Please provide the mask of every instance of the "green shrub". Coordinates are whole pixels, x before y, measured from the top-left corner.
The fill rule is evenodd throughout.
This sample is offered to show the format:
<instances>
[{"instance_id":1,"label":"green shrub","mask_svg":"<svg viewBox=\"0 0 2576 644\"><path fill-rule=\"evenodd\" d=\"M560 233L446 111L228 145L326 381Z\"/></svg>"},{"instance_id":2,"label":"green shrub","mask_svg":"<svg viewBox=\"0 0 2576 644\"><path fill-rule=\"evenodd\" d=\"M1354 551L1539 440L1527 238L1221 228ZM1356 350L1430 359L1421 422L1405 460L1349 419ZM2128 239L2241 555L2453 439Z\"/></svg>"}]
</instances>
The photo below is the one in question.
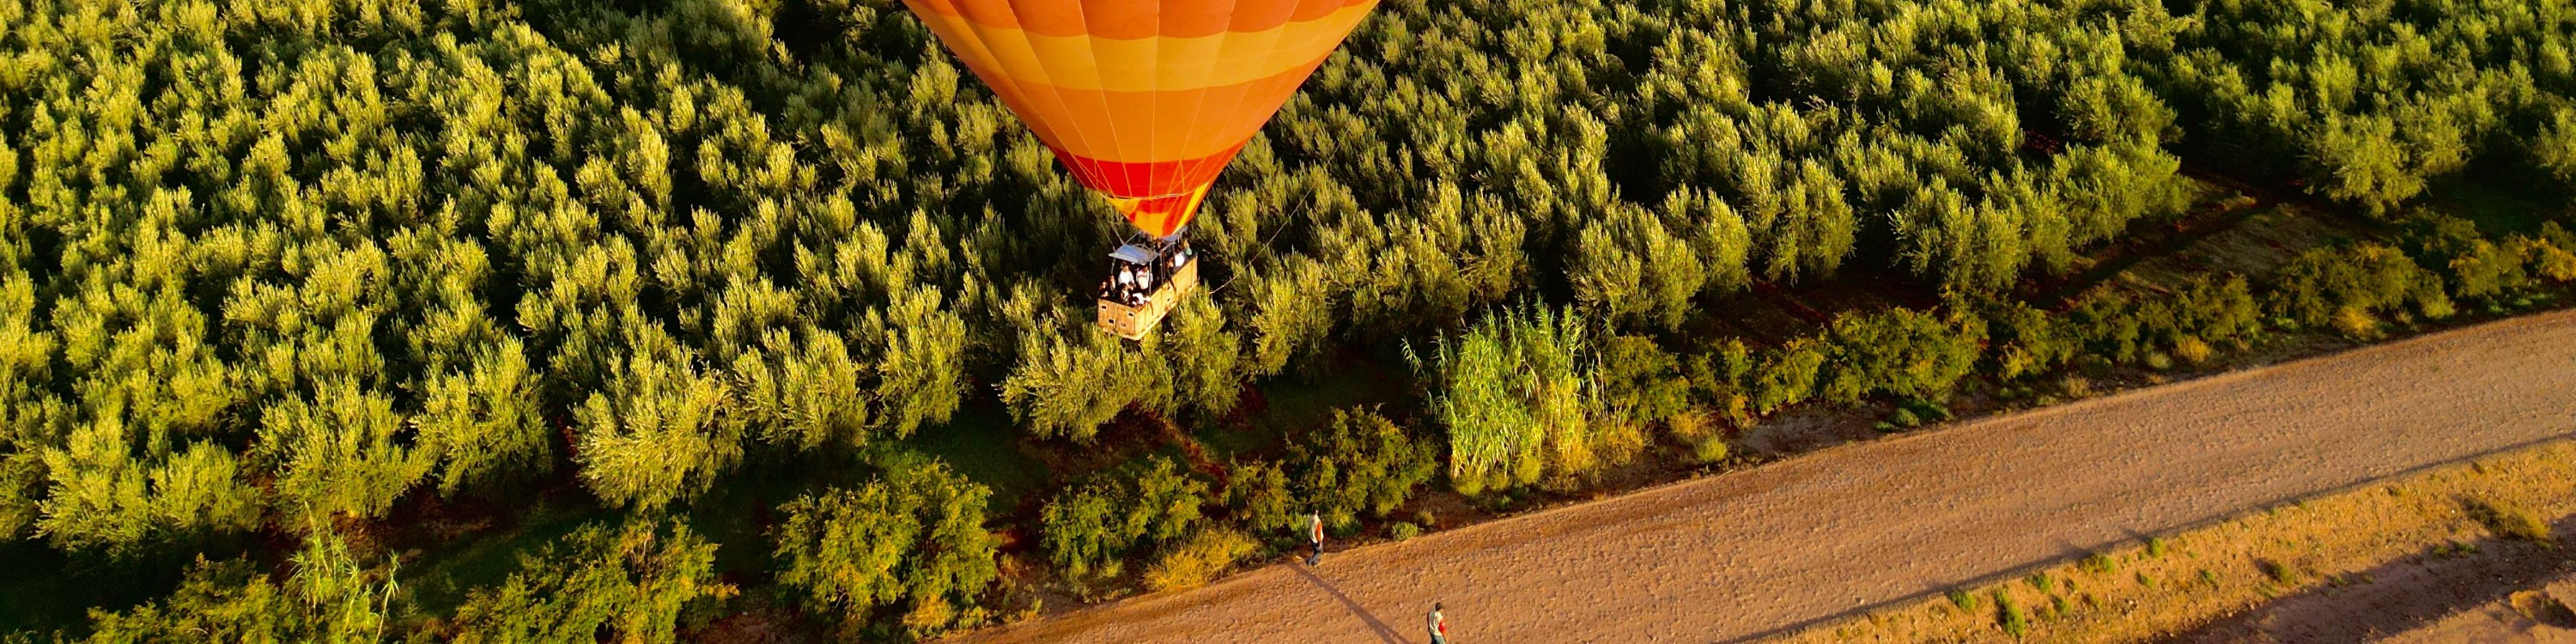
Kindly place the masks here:
<instances>
[{"instance_id":1,"label":"green shrub","mask_svg":"<svg viewBox=\"0 0 2576 644\"><path fill-rule=\"evenodd\" d=\"M2262 328L2260 308L2247 281L2240 276L2228 275L2220 278L2199 278L2180 291L2180 296L2166 299L2171 305L2170 314L2159 315L2162 311L2151 309L2142 310L2140 314L2148 317L2148 328L2156 340L2168 345L2181 346L2188 340L2200 341L2205 347L2208 342L2223 342L2241 346Z\"/></svg>"},{"instance_id":2,"label":"green shrub","mask_svg":"<svg viewBox=\"0 0 2576 644\"><path fill-rule=\"evenodd\" d=\"M2214 349L2205 341L2197 337L2187 336L2176 341L2174 347L2173 354L2187 364L2196 366L2207 363L2214 355Z\"/></svg>"},{"instance_id":3,"label":"green shrub","mask_svg":"<svg viewBox=\"0 0 2576 644\"><path fill-rule=\"evenodd\" d=\"M1118 561L1135 541L1136 535L1128 533L1116 516L1112 505L1121 499L1115 487L1097 484L1066 490L1048 502L1041 510L1040 542L1058 573L1073 579L1116 576L1121 569Z\"/></svg>"},{"instance_id":4,"label":"green shrub","mask_svg":"<svg viewBox=\"0 0 2576 644\"><path fill-rule=\"evenodd\" d=\"M1308 509L1336 518L1335 524L1346 524L1360 515L1383 518L1410 498L1413 492L1432 478L1437 468L1435 447L1415 440L1401 427L1368 408L1334 410L1332 423L1302 440L1292 442L1287 463L1298 471L1295 480Z\"/></svg>"},{"instance_id":5,"label":"green shrub","mask_svg":"<svg viewBox=\"0 0 2576 644\"><path fill-rule=\"evenodd\" d=\"M2404 314L2409 307L2428 318L2447 317L2453 310L2440 278L2426 271L2396 249L2372 242L2347 248L2310 250L2279 270L2266 307L2272 314L2295 320L2307 326L2332 326L2351 336L2365 338L2377 332L2380 316Z\"/></svg>"},{"instance_id":6,"label":"green shrub","mask_svg":"<svg viewBox=\"0 0 2576 644\"><path fill-rule=\"evenodd\" d=\"M1740 339L1728 338L1703 351L1692 355L1685 362L1684 368L1689 385L1701 404L1714 409L1727 419L1740 425L1749 424L1752 419L1751 378L1757 365L1749 347Z\"/></svg>"},{"instance_id":7,"label":"green shrub","mask_svg":"<svg viewBox=\"0 0 2576 644\"><path fill-rule=\"evenodd\" d=\"M798 498L779 508L785 519L774 531L775 558L784 565L777 581L799 592L810 611L837 616L846 637L855 638L869 627L876 608L903 605L899 619L911 637L926 638L984 621L987 614L978 601L999 575L995 555L997 542L984 528L987 489L952 473L944 464L934 463L893 469L882 479L855 489L839 489Z\"/></svg>"},{"instance_id":8,"label":"green shrub","mask_svg":"<svg viewBox=\"0 0 2576 644\"><path fill-rule=\"evenodd\" d=\"M1061 493L1040 510L1040 540L1057 572L1076 580L1118 576L1124 568L1123 560L1136 546L1167 542L1181 536L1200 519L1207 484L1190 477L1171 460L1158 456L1149 458L1142 473L1106 472L1092 482Z\"/></svg>"},{"instance_id":9,"label":"green shrub","mask_svg":"<svg viewBox=\"0 0 2576 644\"><path fill-rule=\"evenodd\" d=\"M1964 589L1954 588L1945 592L1946 598L1956 607L1964 611L1972 611L1976 609L1978 601L1975 595Z\"/></svg>"},{"instance_id":10,"label":"green shrub","mask_svg":"<svg viewBox=\"0 0 2576 644\"><path fill-rule=\"evenodd\" d=\"M1929 423L1950 421L1956 417L1947 405L1933 400L1917 399L1907 399L1900 402L1899 407L1911 412L1924 422Z\"/></svg>"},{"instance_id":11,"label":"green shrub","mask_svg":"<svg viewBox=\"0 0 2576 644\"><path fill-rule=\"evenodd\" d=\"M1202 585L1257 549L1255 540L1239 531L1213 527L1202 527L1189 538L1166 551L1145 573L1144 579L1148 587L1160 591L1194 588Z\"/></svg>"},{"instance_id":12,"label":"green shrub","mask_svg":"<svg viewBox=\"0 0 2576 644\"><path fill-rule=\"evenodd\" d=\"M1282 467L1262 460L1234 464L1229 476L1225 499L1237 523L1255 534L1267 534L1279 532L1292 532L1298 529L1297 515L1292 507L1294 500L1288 489L1288 478Z\"/></svg>"},{"instance_id":13,"label":"green shrub","mask_svg":"<svg viewBox=\"0 0 2576 644\"><path fill-rule=\"evenodd\" d=\"M2069 332L2085 350L2077 356L2069 356L2070 363L2082 355L2096 356L2113 364L2129 364L2139 359L2146 342L2140 309L2144 305L2124 291L2098 290L2079 298L2063 316Z\"/></svg>"},{"instance_id":14,"label":"green shrub","mask_svg":"<svg viewBox=\"0 0 2576 644\"><path fill-rule=\"evenodd\" d=\"M1731 450L1728 444L1724 439L1716 437L1710 437L1698 441L1692 444L1692 457L1702 464L1716 463L1726 460L1730 454Z\"/></svg>"},{"instance_id":15,"label":"green shrub","mask_svg":"<svg viewBox=\"0 0 2576 644\"><path fill-rule=\"evenodd\" d=\"M2080 375L2069 374L2060 378L2060 388L2068 397L2079 399L2093 396L2096 392L2090 380Z\"/></svg>"},{"instance_id":16,"label":"green shrub","mask_svg":"<svg viewBox=\"0 0 2576 644\"><path fill-rule=\"evenodd\" d=\"M2451 216L2418 212L2411 217L2402 236L2407 250L2419 263L2441 273L2452 297L2495 303L2534 285L2529 258L2534 241L2518 235L2509 237L2501 244L2489 240L2480 233L2474 222Z\"/></svg>"},{"instance_id":17,"label":"green shrub","mask_svg":"<svg viewBox=\"0 0 2576 644\"><path fill-rule=\"evenodd\" d=\"M1153 543L1167 542L1185 535L1191 526L1202 517L1202 506L1206 500L1207 483L1191 476L1173 460L1158 456L1149 459L1145 472L1134 479L1134 491L1126 515L1126 530Z\"/></svg>"},{"instance_id":18,"label":"green shrub","mask_svg":"<svg viewBox=\"0 0 2576 644\"><path fill-rule=\"evenodd\" d=\"M2572 234L2555 221L2543 222L2538 239L2522 239L2517 244L2530 264L2529 273L2549 281L2563 283L2576 279L2576 234Z\"/></svg>"},{"instance_id":19,"label":"green shrub","mask_svg":"<svg viewBox=\"0 0 2576 644\"><path fill-rule=\"evenodd\" d=\"M1591 361L1590 378L1596 389L1594 417L1601 422L1617 422L1639 424L1666 423L1691 408L1691 382L1682 376L1681 360L1643 336L1611 336L1600 345L1600 356Z\"/></svg>"},{"instance_id":20,"label":"green shrub","mask_svg":"<svg viewBox=\"0 0 2576 644\"><path fill-rule=\"evenodd\" d=\"M1389 527L1389 537L1396 541L1404 541L1419 536L1422 532L1422 526L1409 522L1396 522Z\"/></svg>"},{"instance_id":21,"label":"green shrub","mask_svg":"<svg viewBox=\"0 0 2576 644\"><path fill-rule=\"evenodd\" d=\"M1909 398L1941 399L1947 396L1957 381L1972 372L1987 338L1984 320L1973 316L1954 314L1945 320L1926 313L1901 308L1866 314L1846 314L1835 319L1827 336L1830 376L1824 380L1823 395L1833 401L1852 405L1868 395L1883 394Z\"/></svg>"},{"instance_id":22,"label":"green shrub","mask_svg":"<svg viewBox=\"0 0 2576 644\"><path fill-rule=\"evenodd\" d=\"M1757 370L1753 388L1752 405L1755 415L1767 415L1781 408L1804 401L1813 395L1820 374L1829 357L1815 339L1802 337L1790 340L1781 346L1765 353L1761 365Z\"/></svg>"},{"instance_id":23,"label":"green shrub","mask_svg":"<svg viewBox=\"0 0 2576 644\"><path fill-rule=\"evenodd\" d=\"M666 524L638 519L616 529L588 525L520 559L518 570L499 586L474 590L455 615L456 642L550 642L593 641L605 635L615 641L675 641L679 617L692 603L730 598L735 587L717 581L714 559L717 544L704 540L679 522Z\"/></svg>"},{"instance_id":24,"label":"green shrub","mask_svg":"<svg viewBox=\"0 0 2576 644\"><path fill-rule=\"evenodd\" d=\"M2169 294L2145 298L2127 291L2103 289L2076 298L2057 330L2067 342L2114 364L2130 364L2144 361L2156 368L2170 368L2172 356L2159 352L2157 347L2174 347L2186 363L2208 359L2215 342L2244 346L2262 327L2261 312L2246 281L2236 275L2198 278ZM2022 327L2040 323L2021 322Z\"/></svg>"},{"instance_id":25,"label":"green shrub","mask_svg":"<svg viewBox=\"0 0 2576 644\"><path fill-rule=\"evenodd\" d=\"M1668 433L1677 441L1690 448L1693 458L1700 463L1715 463L1725 459L1729 451L1725 438L1717 426L1717 421L1705 412L1687 411L1668 420L1666 425Z\"/></svg>"},{"instance_id":26,"label":"green shrub","mask_svg":"<svg viewBox=\"0 0 2576 644\"><path fill-rule=\"evenodd\" d=\"M1995 375L2003 380L2010 381L2038 376L2052 371L2073 357L2080 347L2057 316L2018 300L1986 303L1981 306L1990 335L1991 358Z\"/></svg>"},{"instance_id":27,"label":"green shrub","mask_svg":"<svg viewBox=\"0 0 2576 644\"><path fill-rule=\"evenodd\" d=\"M1889 418L1886 422L1892 429L1912 429L1921 425L1921 421L1912 410L1899 407Z\"/></svg>"},{"instance_id":28,"label":"green shrub","mask_svg":"<svg viewBox=\"0 0 2576 644\"><path fill-rule=\"evenodd\" d=\"M2331 320L2331 326L2346 336L2354 339L2369 340L2381 337L2380 321L2366 310L2356 306L2346 306L2337 309Z\"/></svg>"}]
</instances>

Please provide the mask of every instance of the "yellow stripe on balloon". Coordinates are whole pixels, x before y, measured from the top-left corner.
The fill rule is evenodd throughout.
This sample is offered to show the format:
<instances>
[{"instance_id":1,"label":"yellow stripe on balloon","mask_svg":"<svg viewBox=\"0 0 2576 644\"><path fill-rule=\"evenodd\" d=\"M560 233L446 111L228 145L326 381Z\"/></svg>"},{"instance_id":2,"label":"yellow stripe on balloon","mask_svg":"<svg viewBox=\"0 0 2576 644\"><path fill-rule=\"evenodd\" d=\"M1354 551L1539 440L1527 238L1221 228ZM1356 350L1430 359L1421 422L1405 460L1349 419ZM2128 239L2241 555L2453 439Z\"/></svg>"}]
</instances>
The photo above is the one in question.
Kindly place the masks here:
<instances>
[{"instance_id":1,"label":"yellow stripe on balloon","mask_svg":"<svg viewBox=\"0 0 2576 644\"><path fill-rule=\"evenodd\" d=\"M1039 82L1071 89L1114 91L1151 91L1159 89L1188 89L1238 84L1282 73L1312 58L1298 53L1328 53L1374 8L1374 1L1342 8L1313 21L1293 22L1260 32L1228 32L1202 37L1123 40L1083 36L1045 36L1010 27L987 25L959 16L925 13L922 18L943 41L956 42L965 33L978 42L951 46L954 53L978 67L1024 81Z\"/></svg>"}]
</instances>

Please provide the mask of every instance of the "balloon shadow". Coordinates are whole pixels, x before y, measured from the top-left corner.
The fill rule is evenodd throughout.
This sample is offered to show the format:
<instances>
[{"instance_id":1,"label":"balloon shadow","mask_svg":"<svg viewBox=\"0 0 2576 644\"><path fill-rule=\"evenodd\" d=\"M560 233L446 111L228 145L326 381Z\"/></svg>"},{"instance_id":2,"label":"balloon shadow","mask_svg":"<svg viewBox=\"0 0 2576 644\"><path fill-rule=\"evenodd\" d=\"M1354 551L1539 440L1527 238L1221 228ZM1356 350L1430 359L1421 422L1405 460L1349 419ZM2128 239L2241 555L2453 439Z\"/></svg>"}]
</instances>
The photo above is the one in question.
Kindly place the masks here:
<instances>
[{"instance_id":1,"label":"balloon shadow","mask_svg":"<svg viewBox=\"0 0 2576 644\"><path fill-rule=\"evenodd\" d=\"M1412 644L1409 639L1404 637L1329 583L1316 576L1297 563L1292 563L1288 566L1297 574L1343 604L1345 608L1363 621L1380 640L1389 644Z\"/></svg>"}]
</instances>

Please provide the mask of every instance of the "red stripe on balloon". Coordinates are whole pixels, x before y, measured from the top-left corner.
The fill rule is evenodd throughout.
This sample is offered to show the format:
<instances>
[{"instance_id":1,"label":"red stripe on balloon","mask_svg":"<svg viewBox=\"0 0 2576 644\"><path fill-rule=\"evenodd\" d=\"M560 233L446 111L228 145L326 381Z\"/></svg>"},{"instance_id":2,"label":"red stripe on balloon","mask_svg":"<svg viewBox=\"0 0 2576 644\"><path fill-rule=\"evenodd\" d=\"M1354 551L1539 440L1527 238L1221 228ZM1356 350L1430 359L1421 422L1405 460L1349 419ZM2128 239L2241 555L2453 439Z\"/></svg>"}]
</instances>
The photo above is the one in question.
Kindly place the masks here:
<instances>
[{"instance_id":1,"label":"red stripe on balloon","mask_svg":"<svg viewBox=\"0 0 2576 644\"><path fill-rule=\"evenodd\" d=\"M1237 143L1214 155L1202 158L1138 163L1121 162L1087 158L1057 148L1049 147L1081 184L1113 197L1134 199L1182 195L1211 182L1240 150L1244 143Z\"/></svg>"}]
</instances>

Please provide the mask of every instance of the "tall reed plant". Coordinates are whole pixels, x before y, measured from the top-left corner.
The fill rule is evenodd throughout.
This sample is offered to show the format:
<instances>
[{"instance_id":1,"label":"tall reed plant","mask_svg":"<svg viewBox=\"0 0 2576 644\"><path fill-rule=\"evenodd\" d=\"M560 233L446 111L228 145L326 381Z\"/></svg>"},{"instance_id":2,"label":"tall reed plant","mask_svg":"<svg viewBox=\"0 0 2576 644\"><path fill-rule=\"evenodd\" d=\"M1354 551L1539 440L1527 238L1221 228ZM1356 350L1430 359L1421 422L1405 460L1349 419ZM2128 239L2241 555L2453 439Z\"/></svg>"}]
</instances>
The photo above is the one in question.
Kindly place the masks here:
<instances>
[{"instance_id":1,"label":"tall reed plant","mask_svg":"<svg viewBox=\"0 0 2576 644\"><path fill-rule=\"evenodd\" d=\"M1453 489L1469 495L1535 483L1549 473L1587 473L1599 464L1587 412L1584 359L1588 337L1580 315L1547 307L1527 306L1493 312L1459 335L1437 337L1427 357L1406 346L1407 358L1432 386L1431 415L1446 429L1450 450L1449 475Z\"/></svg>"}]
</instances>

